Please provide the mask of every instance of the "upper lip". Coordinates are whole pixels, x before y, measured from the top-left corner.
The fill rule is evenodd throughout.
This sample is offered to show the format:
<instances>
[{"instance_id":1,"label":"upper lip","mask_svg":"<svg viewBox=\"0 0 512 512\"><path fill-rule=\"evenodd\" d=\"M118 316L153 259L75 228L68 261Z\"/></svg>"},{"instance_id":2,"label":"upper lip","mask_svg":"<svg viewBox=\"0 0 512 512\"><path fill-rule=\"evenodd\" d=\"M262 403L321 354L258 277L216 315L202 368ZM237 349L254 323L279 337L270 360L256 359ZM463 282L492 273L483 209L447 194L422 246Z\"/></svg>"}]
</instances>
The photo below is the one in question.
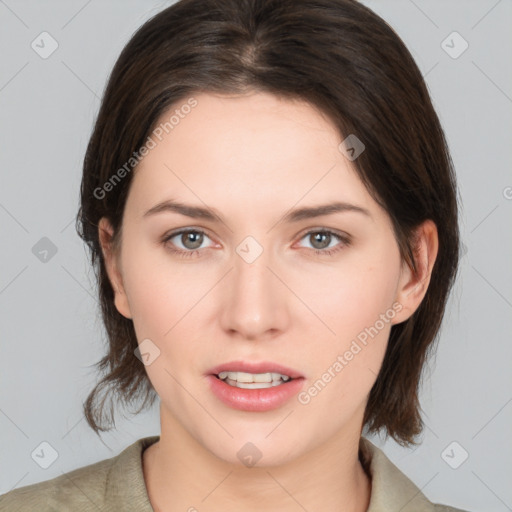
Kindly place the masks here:
<instances>
[{"instance_id":1,"label":"upper lip","mask_svg":"<svg viewBox=\"0 0 512 512\"><path fill-rule=\"evenodd\" d=\"M225 371L230 372L243 372L255 374L266 373L277 373L294 378L302 378L303 376L300 372L277 363L271 362L251 362L238 360L240 361L233 361L221 364L209 369L208 374L213 375L217 375L221 372Z\"/></svg>"}]
</instances>

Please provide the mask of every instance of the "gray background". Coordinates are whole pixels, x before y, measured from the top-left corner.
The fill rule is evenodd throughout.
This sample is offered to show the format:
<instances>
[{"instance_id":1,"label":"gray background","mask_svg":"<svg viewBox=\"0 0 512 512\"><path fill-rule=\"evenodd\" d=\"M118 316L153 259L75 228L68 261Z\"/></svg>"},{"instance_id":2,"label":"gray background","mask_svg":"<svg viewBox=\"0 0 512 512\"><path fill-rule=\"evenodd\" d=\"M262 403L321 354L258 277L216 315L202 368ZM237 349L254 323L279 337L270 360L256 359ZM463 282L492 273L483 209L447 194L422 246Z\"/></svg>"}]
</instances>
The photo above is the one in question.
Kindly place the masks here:
<instances>
[{"instance_id":1,"label":"gray background","mask_svg":"<svg viewBox=\"0 0 512 512\"><path fill-rule=\"evenodd\" d=\"M103 355L105 338L98 311L93 274L84 247L74 229L83 156L109 71L129 37L146 19L166 7L170 2L142 1L0 1L0 50L1 166L0 209L1 232L0 295L1 327L0 388L0 493L47 479L114 455L139 438L159 433L158 406L136 417L118 418L117 430L98 438L87 426L80 407L96 380L93 365ZM512 511L511 467L512 384L511 371L512 283L511 259L512 176L511 171L512 93L511 45L512 2L508 0L455 1L399 0L363 2L382 16L401 36L423 72L450 145L462 196L461 227L466 252L444 322L437 354L426 369L421 398L427 428L417 449L403 449L391 440L370 436L431 500L475 511ZM44 470L30 456L43 440L56 449L59 458ZM44 60L30 45L45 30L59 43L56 51ZM58 252L43 263L32 251L43 236L51 240ZM453 52L460 52L462 41L450 36L456 30L470 45L457 59L447 54L447 43ZM470 455L456 470L449 466L459 464L464 450Z\"/></svg>"}]
</instances>

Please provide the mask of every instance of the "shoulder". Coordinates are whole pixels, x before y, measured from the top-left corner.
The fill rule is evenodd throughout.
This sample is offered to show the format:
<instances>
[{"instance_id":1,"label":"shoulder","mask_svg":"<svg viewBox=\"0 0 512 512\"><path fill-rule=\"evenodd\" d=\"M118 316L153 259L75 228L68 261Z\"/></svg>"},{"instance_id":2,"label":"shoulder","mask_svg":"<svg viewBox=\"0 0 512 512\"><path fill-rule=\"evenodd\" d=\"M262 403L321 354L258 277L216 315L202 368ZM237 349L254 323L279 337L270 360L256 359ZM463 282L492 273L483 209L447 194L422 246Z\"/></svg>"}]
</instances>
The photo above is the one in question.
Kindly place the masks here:
<instances>
[{"instance_id":1,"label":"shoulder","mask_svg":"<svg viewBox=\"0 0 512 512\"><path fill-rule=\"evenodd\" d=\"M49 480L18 488L0 496L0 512L14 510L21 512L37 510L45 511L56 510L72 510L74 506L79 510L88 510L88 506L102 507L103 503L102 497L104 493L108 472L115 458L105 460L68 472Z\"/></svg>"},{"instance_id":2,"label":"shoulder","mask_svg":"<svg viewBox=\"0 0 512 512\"><path fill-rule=\"evenodd\" d=\"M140 510L145 510L148 504L146 490L143 478L141 456L143 449L157 440L157 436L140 439L123 450L120 454L63 474L49 480L18 488L8 492L0 497L0 512L31 512L36 510L40 512L55 512L73 510L84 512L117 510L124 500L133 499L131 505L138 504Z\"/></svg>"},{"instance_id":3,"label":"shoulder","mask_svg":"<svg viewBox=\"0 0 512 512\"><path fill-rule=\"evenodd\" d=\"M370 505L367 512L379 512L383 510L399 510L403 512L471 512L444 504L432 503L427 497L386 455L383 450L364 437L360 439L360 458L365 468L371 475L371 490Z\"/></svg>"}]
</instances>

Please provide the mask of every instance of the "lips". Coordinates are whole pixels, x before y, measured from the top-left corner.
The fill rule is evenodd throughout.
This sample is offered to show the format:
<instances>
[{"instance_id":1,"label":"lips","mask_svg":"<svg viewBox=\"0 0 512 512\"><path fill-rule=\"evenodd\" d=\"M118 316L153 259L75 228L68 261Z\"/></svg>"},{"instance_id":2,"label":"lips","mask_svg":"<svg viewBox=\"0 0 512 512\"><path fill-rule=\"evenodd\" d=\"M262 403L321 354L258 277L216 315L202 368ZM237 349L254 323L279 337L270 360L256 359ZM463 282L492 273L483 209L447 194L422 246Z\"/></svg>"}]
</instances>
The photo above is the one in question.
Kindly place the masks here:
<instances>
[{"instance_id":1,"label":"lips","mask_svg":"<svg viewBox=\"0 0 512 512\"><path fill-rule=\"evenodd\" d=\"M238 360L240 361L233 361L216 366L207 371L207 375L211 375L218 376L219 373L224 371L231 372L243 372L255 374L268 373L277 373L291 377L293 379L305 377L298 371L280 364L271 362L251 362Z\"/></svg>"}]
</instances>

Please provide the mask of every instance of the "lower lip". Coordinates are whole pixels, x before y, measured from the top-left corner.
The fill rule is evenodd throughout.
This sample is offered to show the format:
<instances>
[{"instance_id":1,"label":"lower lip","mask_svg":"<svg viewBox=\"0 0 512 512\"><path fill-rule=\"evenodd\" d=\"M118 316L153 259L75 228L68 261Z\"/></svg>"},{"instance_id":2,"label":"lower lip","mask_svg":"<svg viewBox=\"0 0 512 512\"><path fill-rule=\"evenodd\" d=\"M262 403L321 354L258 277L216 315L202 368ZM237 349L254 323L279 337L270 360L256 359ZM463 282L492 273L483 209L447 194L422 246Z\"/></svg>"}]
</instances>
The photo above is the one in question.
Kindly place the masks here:
<instances>
[{"instance_id":1,"label":"lower lip","mask_svg":"<svg viewBox=\"0 0 512 512\"><path fill-rule=\"evenodd\" d=\"M297 378L273 387L258 389L244 389L232 386L219 379L214 374L207 377L212 392L225 404L231 407L239 410L255 412L263 412L279 408L299 392L303 386L304 378Z\"/></svg>"}]
</instances>

